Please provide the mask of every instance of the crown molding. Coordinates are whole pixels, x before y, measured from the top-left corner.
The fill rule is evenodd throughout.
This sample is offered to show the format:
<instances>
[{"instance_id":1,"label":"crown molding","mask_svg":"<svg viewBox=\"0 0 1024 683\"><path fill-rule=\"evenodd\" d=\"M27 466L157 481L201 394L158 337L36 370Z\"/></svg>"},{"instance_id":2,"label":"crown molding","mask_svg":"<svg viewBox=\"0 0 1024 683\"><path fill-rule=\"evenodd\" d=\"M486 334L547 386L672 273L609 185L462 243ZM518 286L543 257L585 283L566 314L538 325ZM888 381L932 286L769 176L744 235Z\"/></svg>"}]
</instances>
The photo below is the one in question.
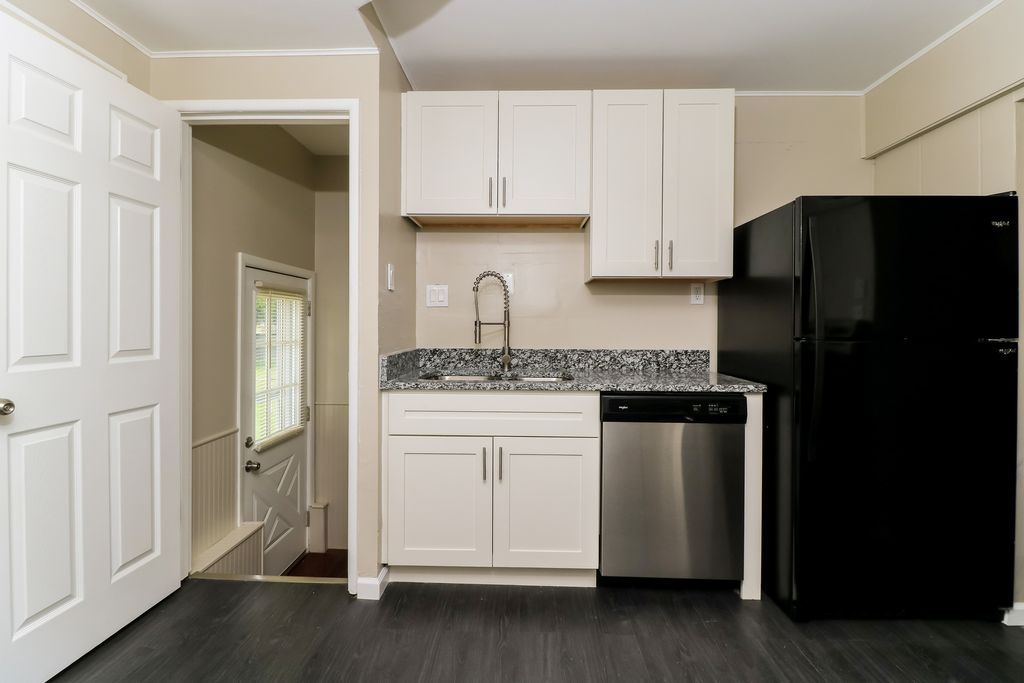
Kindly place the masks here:
<instances>
[{"instance_id":1,"label":"crown molding","mask_svg":"<svg viewBox=\"0 0 1024 683\"><path fill-rule=\"evenodd\" d=\"M902 70L928 53L949 39L960 31L967 27L998 6L1002 4L1004 0L994 0L945 33L866 87L861 93L865 95L873 90Z\"/></svg>"},{"instance_id":2,"label":"crown molding","mask_svg":"<svg viewBox=\"0 0 1024 683\"><path fill-rule=\"evenodd\" d=\"M373 55L379 54L378 48L374 47L293 49L215 50L154 51L102 14L87 4L86 0L68 0L72 4L146 56L151 59L174 58L221 58L246 57L330 56Z\"/></svg>"},{"instance_id":3,"label":"crown molding","mask_svg":"<svg viewBox=\"0 0 1024 683\"><path fill-rule=\"evenodd\" d=\"M848 91L842 90L832 91L828 90L816 91L798 91L792 90L770 91L747 91L738 90L734 93L738 97L858 97L864 95L863 91Z\"/></svg>"}]
</instances>

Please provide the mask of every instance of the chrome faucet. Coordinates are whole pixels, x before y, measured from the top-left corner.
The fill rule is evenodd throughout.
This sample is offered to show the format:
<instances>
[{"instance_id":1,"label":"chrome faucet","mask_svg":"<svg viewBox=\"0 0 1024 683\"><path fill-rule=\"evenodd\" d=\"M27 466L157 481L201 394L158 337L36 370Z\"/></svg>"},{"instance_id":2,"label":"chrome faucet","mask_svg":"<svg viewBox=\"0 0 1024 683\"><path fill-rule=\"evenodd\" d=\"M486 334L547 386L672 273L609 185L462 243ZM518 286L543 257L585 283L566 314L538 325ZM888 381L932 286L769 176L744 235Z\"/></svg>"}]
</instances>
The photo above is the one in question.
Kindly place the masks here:
<instances>
[{"instance_id":1,"label":"chrome faucet","mask_svg":"<svg viewBox=\"0 0 1024 683\"><path fill-rule=\"evenodd\" d=\"M507 283L500 273L493 271L484 271L475 279L473 287L476 316L474 324L474 343L479 345L482 341L482 325L502 325L504 329L504 342L502 360L502 372L509 372L511 368L510 341L509 291ZM498 280L502 285L504 298L504 315L503 322L482 322L480 318L478 293L480 282L487 277L492 277Z\"/></svg>"}]
</instances>

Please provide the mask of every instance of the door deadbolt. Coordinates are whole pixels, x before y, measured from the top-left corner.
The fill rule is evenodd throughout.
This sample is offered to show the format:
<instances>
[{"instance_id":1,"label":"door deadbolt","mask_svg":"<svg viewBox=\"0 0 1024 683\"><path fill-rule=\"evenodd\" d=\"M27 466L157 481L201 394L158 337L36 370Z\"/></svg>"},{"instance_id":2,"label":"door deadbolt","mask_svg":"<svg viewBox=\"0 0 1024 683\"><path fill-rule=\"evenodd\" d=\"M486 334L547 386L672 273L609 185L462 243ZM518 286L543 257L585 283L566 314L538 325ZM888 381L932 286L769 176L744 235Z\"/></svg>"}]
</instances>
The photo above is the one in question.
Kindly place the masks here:
<instances>
[{"instance_id":1,"label":"door deadbolt","mask_svg":"<svg viewBox=\"0 0 1024 683\"><path fill-rule=\"evenodd\" d=\"M247 436L244 442L244 446L247 448L251 449L255 443L253 437L251 436Z\"/></svg>"}]
</instances>

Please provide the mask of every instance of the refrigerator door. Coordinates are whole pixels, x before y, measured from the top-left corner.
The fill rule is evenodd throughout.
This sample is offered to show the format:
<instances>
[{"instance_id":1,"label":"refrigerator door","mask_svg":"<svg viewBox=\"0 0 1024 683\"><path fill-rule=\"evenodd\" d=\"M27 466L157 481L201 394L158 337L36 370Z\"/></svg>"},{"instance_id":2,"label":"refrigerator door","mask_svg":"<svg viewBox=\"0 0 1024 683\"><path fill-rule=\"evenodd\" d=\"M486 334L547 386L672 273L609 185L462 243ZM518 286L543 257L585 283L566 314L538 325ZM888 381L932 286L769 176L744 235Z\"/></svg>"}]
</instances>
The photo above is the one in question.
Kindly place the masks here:
<instances>
[{"instance_id":1,"label":"refrigerator door","mask_svg":"<svg viewBox=\"0 0 1024 683\"><path fill-rule=\"evenodd\" d=\"M798 200L800 256L795 337L799 338L841 340L965 340L1017 338L1018 296L1017 197L806 197Z\"/></svg>"},{"instance_id":2,"label":"refrigerator door","mask_svg":"<svg viewBox=\"0 0 1024 683\"><path fill-rule=\"evenodd\" d=\"M988 614L1012 603L1015 504L1017 348L1015 342L965 344L797 342L799 415L794 537L793 600L789 607L793 616L948 616Z\"/></svg>"}]
</instances>

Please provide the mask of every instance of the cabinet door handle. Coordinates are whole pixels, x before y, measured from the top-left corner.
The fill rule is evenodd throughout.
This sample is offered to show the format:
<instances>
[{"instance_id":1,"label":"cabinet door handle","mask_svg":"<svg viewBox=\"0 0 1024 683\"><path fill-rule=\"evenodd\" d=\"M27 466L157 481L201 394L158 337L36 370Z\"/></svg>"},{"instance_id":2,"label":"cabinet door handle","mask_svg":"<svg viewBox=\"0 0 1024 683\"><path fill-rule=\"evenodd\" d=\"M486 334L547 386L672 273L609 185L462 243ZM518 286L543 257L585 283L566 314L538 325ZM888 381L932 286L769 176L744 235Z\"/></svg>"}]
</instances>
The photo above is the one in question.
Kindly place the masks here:
<instances>
[{"instance_id":1,"label":"cabinet door handle","mask_svg":"<svg viewBox=\"0 0 1024 683\"><path fill-rule=\"evenodd\" d=\"M507 177L502 177L502 208L505 208L507 204Z\"/></svg>"},{"instance_id":2,"label":"cabinet door handle","mask_svg":"<svg viewBox=\"0 0 1024 683\"><path fill-rule=\"evenodd\" d=\"M493 177L488 177L488 206L489 208L493 206Z\"/></svg>"},{"instance_id":3,"label":"cabinet door handle","mask_svg":"<svg viewBox=\"0 0 1024 683\"><path fill-rule=\"evenodd\" d=\"M487 455L487 451L486 447L482 447L482 461L483 481L487 482L487 465L486 461Z\"/></svg>"},{"instance_id":4,"label":"cabinet door handle","mask_svg":"<svg viewBox=\"0 0 1024 683\"><path fill-rule=\"evenodd\" d=\"M673 240L670 240L668 246L668 262L669 270L673 270L673 257L674 247Z\"/></svg>"},{"instance_id":5,"label":"cabinet door handle","mask_svg":"<svg viewBox=\"0 0 1024 683\"><path fill-rule=\"evenodd\" d=\"M658 271L660 267L660 260L659 256L660 244L660 240L655 240L654 257L654 270Z\"/></svg>"},{"instance_id":6,"label":"cabinet door handle","mask_svg":"<svg viewBox=\"0 0 1024 683\"><path fill-rule=\"evenodd\" d=\"M499 476L498 478L500 482L503 478L503 447L499 447L499 465L498 472Z\"/></svg>"}]
</instances>

